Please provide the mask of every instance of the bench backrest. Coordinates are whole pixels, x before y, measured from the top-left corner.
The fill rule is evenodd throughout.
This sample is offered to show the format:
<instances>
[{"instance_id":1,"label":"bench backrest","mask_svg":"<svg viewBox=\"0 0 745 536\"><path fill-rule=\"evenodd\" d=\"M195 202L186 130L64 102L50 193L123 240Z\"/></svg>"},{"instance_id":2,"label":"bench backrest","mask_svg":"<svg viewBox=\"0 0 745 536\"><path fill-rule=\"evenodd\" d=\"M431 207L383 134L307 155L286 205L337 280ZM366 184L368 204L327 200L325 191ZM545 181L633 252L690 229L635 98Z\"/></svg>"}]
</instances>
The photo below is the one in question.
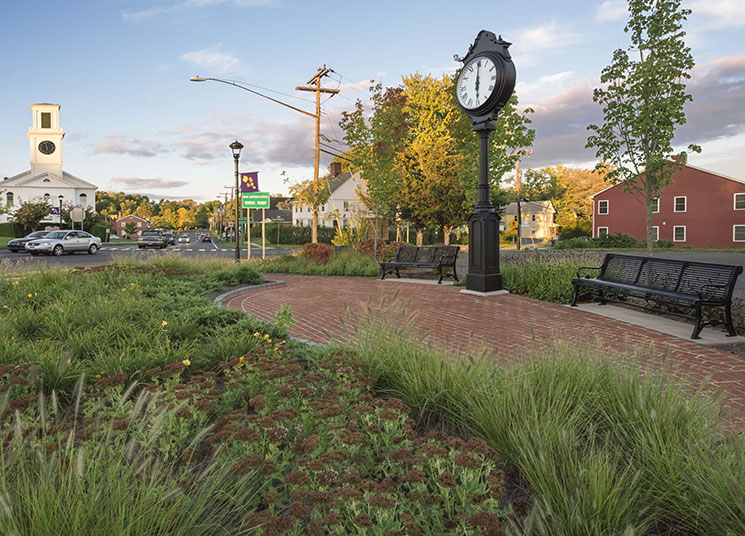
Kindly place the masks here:
<instances>
[{"instance_id":1,"label":"bench backrest","mask_svg":"<svg viewBox=\"0 0 745 536\"><path fill-rule=\"evenodd\" d=\"M598 279L655 289L694 295L701 294L708 299L714 301L727 300L731 294L738 276L742 271L742 266L639 256L607 253Z\"/></svg>"},{"instance_id":2,"label":"bench backrest","mask_svg":"<svg viewBox=\"0 0 745 536\"><path fill-rule=\"evenodd\" d=\"M417 253L419 248L415 246L399 246L396 256L396 262L414 262L417 256Z\"/></svg>"},{"instance_id":3,"label":"bench backrest","mask_svg":"<svg viewBox=\"0 0 745 536\"><path fill-rule=\"evenodd\" d=\"M420 247L417 254L416 262L421 263L431 263L439 261L439 258L435 257L438 247Z\"/></svg>"},{"instance_id":4,"label":"bench backrest","mask_svg":"<svg viewBox=\"0 0 745 536\"><path fill-rule=\"evenodd\" d=\"M444 257L452 257L454 262L460 247L461 246L438 246L435 256L435 261L440 261Z\"/></svg>"}]
</instances>

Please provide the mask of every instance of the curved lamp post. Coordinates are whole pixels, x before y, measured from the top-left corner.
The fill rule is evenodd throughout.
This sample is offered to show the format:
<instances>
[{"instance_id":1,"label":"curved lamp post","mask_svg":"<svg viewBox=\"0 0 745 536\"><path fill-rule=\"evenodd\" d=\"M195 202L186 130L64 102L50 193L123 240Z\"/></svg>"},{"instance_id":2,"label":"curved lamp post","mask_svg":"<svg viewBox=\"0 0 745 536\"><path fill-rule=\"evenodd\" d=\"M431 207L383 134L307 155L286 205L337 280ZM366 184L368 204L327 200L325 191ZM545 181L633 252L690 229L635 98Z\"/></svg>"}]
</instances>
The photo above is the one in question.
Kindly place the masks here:
<instances>
[{"instance_id":1,"label":"curved lamp post","mask_svg":"<svg viewBox=\"0 0 745 536\"><path fill-rule=\"evenodd\" d=\"M235 189L236 195L235 199L236 203L235 208L235 262L240 263L239 229L239 199L238 201L239 193L239 163L240 153L243 146L241 143L236 140L229 145L233 155L235 163ZM248 243L249 256L250 258L250 239Z\"/></svg>"}]
</instances>

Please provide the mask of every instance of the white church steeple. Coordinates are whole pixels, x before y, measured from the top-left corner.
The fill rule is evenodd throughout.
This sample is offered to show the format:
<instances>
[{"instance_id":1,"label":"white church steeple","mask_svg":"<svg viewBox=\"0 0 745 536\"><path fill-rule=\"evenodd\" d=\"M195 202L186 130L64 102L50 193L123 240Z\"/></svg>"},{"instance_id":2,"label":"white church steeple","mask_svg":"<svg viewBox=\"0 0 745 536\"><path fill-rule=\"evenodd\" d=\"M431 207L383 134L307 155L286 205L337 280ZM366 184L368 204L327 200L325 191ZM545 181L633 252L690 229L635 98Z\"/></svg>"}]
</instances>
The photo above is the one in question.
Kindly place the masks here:
<instances>
[{"instance_id":1,"label":"white church steeple","mask_svg":"<svg viewBox=\"0 0 745 536\"><path fill-rule=\"evenodd\" d=\"M31 176L33 177L46 172L51 173L61 178L63 176L62 143L65 133L59 126L59 115L60 105L54 104L35 104L31 106L33 119L32 126L27 133L30 143Z\"/></svg>"}]
</instances>

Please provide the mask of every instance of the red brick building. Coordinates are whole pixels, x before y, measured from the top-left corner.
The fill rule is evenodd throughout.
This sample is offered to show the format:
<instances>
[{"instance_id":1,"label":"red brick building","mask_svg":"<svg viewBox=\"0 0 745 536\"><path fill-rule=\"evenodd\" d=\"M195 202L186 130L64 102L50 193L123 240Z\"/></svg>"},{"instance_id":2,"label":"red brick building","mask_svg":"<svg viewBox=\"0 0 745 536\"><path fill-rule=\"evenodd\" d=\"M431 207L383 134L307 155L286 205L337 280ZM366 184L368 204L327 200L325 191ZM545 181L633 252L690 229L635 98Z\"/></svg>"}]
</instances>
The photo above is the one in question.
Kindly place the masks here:
<instances>
[{"instance_id":1,"label":"red brick building","mask_svg":"<svg viewBox=\"0 0 745 536\"><path fill-rule=\"evenodd\" d=\"M114 225L115 229L114 233L120 238L124 238L126 234L125 227L128 223L134 223L136 228L136 233L148 228L151 226L150 222L146 219L133 214L130 214L115 221Z\"/></svg>"},{"instance_id":2,"label":"red brick building","mask_svg":"<svg viewBox=\"0 0 745 536\"><path fill-rule=\"evenodd\" d=\"M658 240L672 241L676 246L687 246L703 248L745 248L745 181L728 177L688 165L673 175L673 184L662 190L654 205L653 224ZM593 237L621 233L630 235L642 242L646 242L646 209L632 194L624 191L622 184L617 184L592 195L593 207Z\"/></svg>"}]
</instances>

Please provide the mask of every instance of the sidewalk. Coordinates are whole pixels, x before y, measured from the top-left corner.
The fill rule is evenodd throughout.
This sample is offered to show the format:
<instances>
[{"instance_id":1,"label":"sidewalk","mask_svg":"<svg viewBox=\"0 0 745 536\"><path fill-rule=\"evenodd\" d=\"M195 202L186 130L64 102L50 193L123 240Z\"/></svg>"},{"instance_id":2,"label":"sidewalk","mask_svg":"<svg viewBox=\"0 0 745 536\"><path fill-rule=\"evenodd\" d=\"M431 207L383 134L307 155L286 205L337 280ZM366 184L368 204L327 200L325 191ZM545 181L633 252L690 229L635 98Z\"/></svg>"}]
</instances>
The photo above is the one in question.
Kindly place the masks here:
<instances>
[{"instance_id":1,"label":"sidewalk","mask_svg":"<svg viewBox=\"0 0 745 536\"><path fill-rule=\"evenodd\" d=\"M356 319L368 312L386 314L391 303L401 302L415 320L415 329L420 337L458 352L482 348L493 352L495 361L506 363L529 357L531 348L543 348L558 341L594 344L623 358L640 357L642 364L657 368L673 365L677 379L697 385L707 378L711 385L725 393L727 408L732 410L734 419L745 426L745 359L724 351L704 346L685 338L679 338L579 309L512 294L486 297L460 293L462 287L351 277L333 277L268 274L268 279L286 284L248 290L231 296L223 302L223 306L243 311L267 321L273 321L273 316L283 303L289 305L295 314L291 334L297 338L320 343L345 339Z\"/></svg>"}]
</instances>

